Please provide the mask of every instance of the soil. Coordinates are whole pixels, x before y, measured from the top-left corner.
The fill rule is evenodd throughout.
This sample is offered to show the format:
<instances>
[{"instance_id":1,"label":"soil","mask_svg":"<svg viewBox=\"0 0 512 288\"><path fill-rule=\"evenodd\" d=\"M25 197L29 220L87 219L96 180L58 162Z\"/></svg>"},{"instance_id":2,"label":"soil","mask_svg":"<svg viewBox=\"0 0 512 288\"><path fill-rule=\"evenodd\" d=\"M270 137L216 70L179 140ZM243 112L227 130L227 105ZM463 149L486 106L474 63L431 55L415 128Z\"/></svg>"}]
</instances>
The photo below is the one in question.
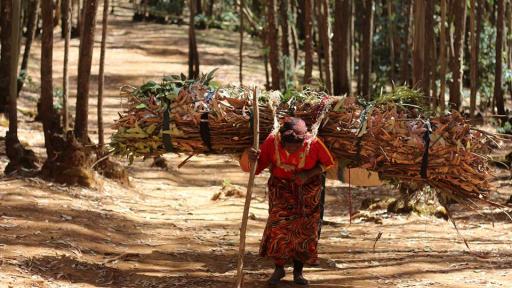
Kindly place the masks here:
<instances>
[{"instance_id":1,"label":"soil","mask_svg":"<svg viewBox=\"0 0 512 288\"><path fill-rule=\"evenodd\" d=\"M223 193L221 197L215 197L227 184L245 187L249 176L240 170L236 160L226 156L195 156L181 169L176 168L187 156L169 154L164 156L168 168L152 167L152 159L135 161L128 169L131 186L124 186L99 176L93 188L71 187L44 181L39 178L4 177L0 179L0 287L231 287L235 276L240 222L245 199L237 193ZM326 220L319 245L320 266L304 268L312 287L512 287L512 220L497 210L486 208L471 213L456 205L450 208L459 229L460 236L450 222L432 217L390 214L384 209L364 211L349 224L347 194L351 190L355 210L370 197L383 199L398 194L392 187L355 188L331 180L327 185ZM132 23L128 9L116 9L116 15L112 16L107 49L105 118L107 128L123 109L123 101L118 96L119 87L126 84L139 85L148 79L157 79L163 75L187 71L187 26ZM268 173L257 177L247 235L245 287L266 287L265 281L272 271L272 263L258 256L258 245L266 221L268 205L266 200L265 185ZM236 83L238 75L237 64L237 35L228 31L198 31L201 68L204 72L219 66L218 81ZM45 156L41 125L32 121L28 113L36 110L37 84L28 84L20 99L20 118L19 139L41 158ZM264 84L264 71L257 40L248 40L244 83ZM510 172L498 169L493 200L505 204L512 194ZM55 32L55 85L60 86L63 42ZM29 73L38 84L40 42L36 41L33 47ZM76 83L78 41L73 39L71 50L71 83ZM95 95L91 95L90 137L96 142ZM96 87L99 53L95 53L91 91ZM8 165L2 140L0 141L0 172ZM289 267L282 287L293 287ZM6 135L5 121L0 121L0 135ZM468 241L470 249L466 248L463 238ZM74 96L77 87L70 87Z\"/></svg>"}]
</instances>

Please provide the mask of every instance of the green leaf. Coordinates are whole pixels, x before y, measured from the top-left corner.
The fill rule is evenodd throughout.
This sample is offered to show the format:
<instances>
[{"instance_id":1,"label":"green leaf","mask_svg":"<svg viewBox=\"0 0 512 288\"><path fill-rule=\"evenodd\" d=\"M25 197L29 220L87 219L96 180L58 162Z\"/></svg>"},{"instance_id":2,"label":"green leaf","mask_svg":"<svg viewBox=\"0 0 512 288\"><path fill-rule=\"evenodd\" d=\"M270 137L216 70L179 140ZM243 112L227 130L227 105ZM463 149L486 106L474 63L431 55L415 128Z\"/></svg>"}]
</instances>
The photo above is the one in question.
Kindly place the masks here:
<instances>
[{"instance_id":1,"label":"green leaf","mask_svg":"<svg viewBox=\"0 0 512 288\"><path fill-rule=\"evenodd\" d=\"M138 109L143 109L147 108L146 104L142 103L138 105L135 107Z\"/></svg>"}]
</instances>

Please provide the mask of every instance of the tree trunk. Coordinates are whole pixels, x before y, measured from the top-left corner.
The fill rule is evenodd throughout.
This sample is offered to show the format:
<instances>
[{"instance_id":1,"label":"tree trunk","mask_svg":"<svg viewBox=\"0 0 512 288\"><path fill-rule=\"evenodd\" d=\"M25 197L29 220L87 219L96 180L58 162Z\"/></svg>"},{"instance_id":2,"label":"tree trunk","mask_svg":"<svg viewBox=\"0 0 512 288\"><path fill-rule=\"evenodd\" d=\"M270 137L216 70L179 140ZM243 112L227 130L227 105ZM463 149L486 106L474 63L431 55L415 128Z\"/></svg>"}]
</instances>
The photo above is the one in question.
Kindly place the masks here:
<instances>
[{"instance_id":1,"label":"tree trunk","mask_svg":"<svg viewBox=\"0 0 512 288\"><path fill-rule=\"evenodd\" d=\"M505 106L502 87L503 63L503 59L502 55L503 51L504 31L504 0L497 0L497 17L496 26L497 30L496 43L496 55L495 76L494 97L498 115L506 115Z\"/></svg>"},{"instance_id":2,"label":"tree trunk","mask_svg":"<svg viewBox=\"0 0 512 288\"><path fill-rule=\"evenodd\" d=\"M11 47L12 41L11 37L12 25L12 0L2 0L1 5L2 12L0 22L1 20L1 35L0 70L0 112L8 112L9 86L9 77L11 53Z\"/></svg>"},{"instance_id":3,"label":"tree trunk","mask_svg":"<svg viewBox=\"0 0 512 288\"><path fill-rule=\"evenodd\" d=\"M445 102L446 86L446 72L447 68L446 57L446 16L447 12L446 3L447 0L441 0L441 11L440 34L440 47L439 49L440 53L439 57L440 67L440 88L439 101L438 99L439 105L439 109L443 115L446 108Z\"/></svg>"},{"instance_id":4,"label":"tree trunk","mask_svg":"<svg viewBox=\"0 0 512 288\"><path fill-rule=\"evenodd\" d=\"M195 15L203 14L202 3L202 1L200 0L196 0L196 6L194 12L195 10Z\"/></svg>"},{"instance_id":5,"label":"tree trunk","mask_svg":"<svg viewBox=\"0 0 512 288\"><path fill-rule=\"evenodd\" d=\"M372 68L372 60L373 18L374 13L373 8L373 0L364 0L363 3L364 8L363 27L363 36L361 49L360 60L362 71L362 90L361 92L362 96L369 100L371 99L371 89L370 80Z\"/></svg>"},{"instance_id":6,"label":"tree trunk","mask_svg":"<svg viewBox=\"0 0 512 288\"><path fill-rule=\"evenodd\" d=\"M326 89L329 94L332 94L333 89L332 84L332 64L331 57L330 32L330 21L329 0L320 0L319 7L319 32L320 40L322 44L322 55L324 59L324 63L323 67L325 75L324 76L324 82Z\"/></svg>"},{"instance_id":7,"label":"tree trunk","mask_svg":"<svg viewBox=\"0 0 512 288\"><path fill-rule=\"evenodd\" d=\"M290 44L289 46L290 40L290 31L288 23L289 23L289 19L288 15L289 9L289 0L280 0L279 3L279 12L280 16L279 19L281 30L281 42L282 56L290 57Z\"/></svg>"},{"instance_id":8,"label":"tree trunk","mask_svg":"<svg viewBox=\"0 0 512 288\"><path fill-rule=\"evenodd\" d=\"M61 15L60 16L61 6L61 0L55 0L54 11L54 16L53 23L54 27L55 27L59 26Z\"/></svg>"},{"instance_id":9,"label":"tree trunk","mask_svg":"<svg viewBox=\"0 0 512 288\"><path fill-rule=\"evenodd\" d=\"M423 72L422 89L425 94L425 104L428 108L432 102L430 98L431 92L431 73L434 71L433 66L433 56L434 26L434 0L427 0L425 8L425 16L424 20L425 34L425 40L424 57L423 57L425 61L423 67L424 68Z\"/></svg>"},{"instance_id":10,"label":"tree trunk","mask_svg":"<svg viewBox=\"0 0 512 288\"><path fill-rule=\"evenodd\" d=\"M94 39L96 19L96 14L98 6L98 0L86 0L84 4L84 9L83 26L81 35L78 65L77 88L76 115L74 131L77 138L80 142L85 144L89 142L88 135L88 116L89 96L90 84L91 68L94 44Z\"/></svg>"},{"instance_id":11,"label":"tree trunk","mask_svg":"<svg viewBox=\"0 0 512 288\"><path fill-rule=\"evenodd\" d=\"M304 82L306 84L310 84L312 79L313 63L313 57L314 51L312 35L313 33L313 0L304 0L304 41L305 59Z\"/></svg>"},{"instance_id":12,"label":"tree trunk","mask_svg":"<svg viewBox=\"0 0 512 288\"><path fill-rule=\"evenodd\" d=\"M401 48L400 58L401 58L400 78L403 85L410 82L409 57L409 47L411 47L410 43L411 35L410 31L411 29L412 13L413 7L411 0L405 0L405 4L404 7L405 11L404 12L406 16L406 20L404 30L405 34L401 41L403 44Z\"/></svg>"},{"instance_id":13,"label":"tree trunk","mask_svg":"<svg viewBox=\"0 0 512 288\"><path fill-rule=\"evenodd\" d=\"M478 72L478 58L476 44L476 11L477 9L475 5L476 0L471 0L470 15L470 47L471 51L470 82L471 89L470 98L470 119L474 120L476 105L477 90Z\"/></svg>"},{"instance_id":14,"label":"tree trunk","mask_svg":"<svg viewBox=\"0 0 512 288\"><path fill-rule=\"evenodd\" d=\"M27 29L27 33L24 51L21 66L19 74L23 77L19 77L17 87L18 96L22 88L24 83L23 75L22 74L26 75L28 66L28 62L30 57L30 52L35 32L36 19L37 17L38 0L30 0L28 12Z\"/></svg>"},{"instance_id":15,"label":"tree trunk","mask_svg":"<svg viewBox=\"0 0 512 288\"><path fill-rule=\"evenodd\" d=\"M82 0L77 0L77 27L78 35L80 38L82 31L82 9L81 4Z\"/></svg>"},{"instance_id":16,"label":"tree trunk","mask_svg":"<svg viewBox=\"0 0 512 288\"><path fill-rule=\"evenodd\" d=\"M11 8L12 13L10 17L12 21L10 26L11 30L10 37L11 35L11 43L10 47L11 49L9 63L8 85L9 119L9 134L17 138L17 88L18 66L20 47L19 48L20 39L20 35L21 9L21 5L19 1L12 1Z\"/></svg>"},{"instance_id":17,"label":"tree trunk","mask_svg":"<svg viewBox=\"0 0 512 288\"><path fill-rule=\"evenodd\" d=\"M196 79L199 75L199 57L197 48L197 44L196 40L194 14L195 16L196 6L195 8L196 0L189 0L190 9L189 26L189 45L188 62L189 68L188 75L190 79Z\"/></svg>"},{"instance_id":18,"label":"tree trunk","mask_svg":"<svg viewBox=\"0 0 512 288\"><path fill-rule=\"evenodd\" d=\"M207 16L210 17L214 16L213 15L213 12L214 0L208 0L207 12Z\"/></svg>"},{"instance_id":19,"label":"tree trunk","mask_svg":"<svg viewBox=\"0 0 512 288\"><path fill-rule=\"evenodd\" d=\"M239 59L239 78L240 86L244 85L243 84L243 45L244 25L244 15L243 10L244 4L244 0L240 0L240 30Z\"/></svg>"},{"instance_id":20,"label":"tree trunk","mask_svg":"<svg viewBox=\"0 0 512 288\"><path fill-rule=\"evenodd\" d=\"M8 82L9 107L9 129L6 134L5 141L5 152L10 162L6 166L4 172L6 174L22 171L22 168L27 169L37 169L35 152L25 149L19 141L17 134L17 82L19 53L21 17L21 12L20 1L8 1L7 10L11 13L2 15L2 20L6 17L12 20L9 33L11 37L10 42L12 42L9 61ZM2 5L6 3L4 1ZM4 30L3 32L8 32Z\"/></svg>"},{"instance_id":21,"label":"tree trunk","mask_svg":"<svg viewBox=\"0 0 512 288\"><path fill-rule=\"evenodd\" d=\"M63 125L64 131L68 132L69 125L68 112L69 86L69 71L68 73L69 65L69 53L71 34L71 30L72 8L72 0L64 0L62 4L63 4L64 8L63 12L64 42L64 49L63 72L63 112L62 110L63 118Z\"/></svg>"},{"instance_id":22,"label":"tree trunk","mask_svg":"<svg viewBox=\"0 0 512 288\"><path fill-rule=\"evenodd\" d=\"M47 159L51 160L54 156L53 149L51 142L51 138L53 130L52 126L52 118L55 112L53 106L53 56L53 6L51 1L41 1L42 30L41 49L41 87L40 108L41 119L43 123L43 128L45 140L45 144L47 155Z\"/></svg>"},{"instance_id":23,"label":"tree trunk","mask_svg":"<svg viewBox=\"0 0 512 288\"><path fill-rule=\"evenodd\" d=\"M98 132L98 137L99 151L103 153L104 141L103 114L103 108L104 76L104 71L106 50L106 46L108 26L109 0L104 0L103 14L102 27L102 34L101 45L100 58L98 80L98 97L97 110Z\"/></svg>"},{"instance_id":24,"label":"tree trunk","mask_svg":"<svg viewBox=\"0 0 512 288\"><path fill-rule=\"evenodd\" d=\"M351 39L350 28L352 17L352 5L351 0L341 0L335 2L335 14L333 34L333 52L332 56L333 62L333 91L334 95L342 95L346 94L350 95L351 91L350 56Z\"/></svg>"},{"instance_id":25,"label":"tree trunk","mask_svg":"<svg viewBox=\"0 0 512 288\"><path fill-rule=\"evenodd\" d=\"M479 62L480 48L480 42L482 30L483 18L484 8L485 10L484 4L484 0L477 0L477 5L476 26L476 51L477 63ZM479 82L477 81L477 90L479 90L480 86ZM479 78L479 71L477 71L477 79Z\"/></svg>"},{"instance_id":26,"label":"tree trunk","mask_svg":"<svg viewBox=\"0 0 512 288\"><path fill-rule=\"evenodd\" d=\"M463 73L463 68L464 40L466 21L466 1L453 1L452 11L454 11L454 25L455 27L453 43L454 53L450 63L450 69L452 73L452 81L450 87L450 109L459 111L462 103Z\"/></svg>"},{"instance_id":27,"label":"tree trunk","mask_svg":"<svg viewBox=\"0 0 512 288\"><path fill-rule=\"evenodd\" d=\"M271 68L271 74L272 82L271 89L276 90L280 90L280 79L281 73L279 67L280 57L279 53L278 40L278 29L276 21L276 5L275 0L267 0L267 37L267 41L269 48L269 60Z\"/></svg>"},{"instance_id":28,"label":"tree trunk","mask_svg":"<svg viewBox=\"0 0 512 288\"><path fill-rule=\"evenodd\" d=\"M390 58L390 74L389 76L392 83L396 82L395 81L395 71L396 61L395 57L396 52L395 43L395 33L396 27L395 27L394 4L392 0L389 0L385 1L387 5L387 15L389 26L389 31L388 36L389 36Z\"/></svg>"},{"instance_id":29,"label":"tree trunk","mask_svg":"<svg viewBox=\"0 0 512 288\"><path fill-rule=\"evenodd\" d=\"M413 53L413 81L412 85L417 88L419 87L423 87L424 74L425 54L426 49L425 48L425 33L426 5L425 1L415 1L414 10L414 20Z\"/></svg>"},{"instance_id":30,"label":"tree trunk","mask_svg":"<svg viewBox=\"0 0 512 288\"><path fill-rule=\"evenodd\" d=\"M299 41L296 26L297 28L297 8L295 3L296 2L292 0L291 5L290 3L291 23L290 28L291 40L293 56L293 64L294 70L295 72L295 68L298 64L299 50Z\"/></svg>"}]
</instances>

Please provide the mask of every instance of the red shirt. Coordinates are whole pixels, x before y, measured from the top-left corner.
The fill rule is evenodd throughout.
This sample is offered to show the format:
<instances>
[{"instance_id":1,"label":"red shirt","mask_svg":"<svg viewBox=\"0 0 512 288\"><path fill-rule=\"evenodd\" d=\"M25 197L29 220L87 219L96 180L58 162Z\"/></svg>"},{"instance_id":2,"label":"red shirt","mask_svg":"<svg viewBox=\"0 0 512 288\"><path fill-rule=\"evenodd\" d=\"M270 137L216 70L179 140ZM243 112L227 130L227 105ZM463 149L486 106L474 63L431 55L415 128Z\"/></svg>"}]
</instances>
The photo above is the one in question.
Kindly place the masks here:
<instances>
[{"instance_id":1,"label":"red shirt","mask_svg":"<svg viewBox=\"0 0 512 288\"><path fill-rule=\"evenodd\" d=\"M324 171L333 166L335 162L331 154L322 141L317 138L310 138L305 140L302 148L292 154L290 154L282 147L279 135L270 134L261 146L261 151L256 172L258 174L269 166L273 176L283 179L292 179L295 174L299 172L312 169L318 164L322 165Z\"/></svg>"}]
</instances>

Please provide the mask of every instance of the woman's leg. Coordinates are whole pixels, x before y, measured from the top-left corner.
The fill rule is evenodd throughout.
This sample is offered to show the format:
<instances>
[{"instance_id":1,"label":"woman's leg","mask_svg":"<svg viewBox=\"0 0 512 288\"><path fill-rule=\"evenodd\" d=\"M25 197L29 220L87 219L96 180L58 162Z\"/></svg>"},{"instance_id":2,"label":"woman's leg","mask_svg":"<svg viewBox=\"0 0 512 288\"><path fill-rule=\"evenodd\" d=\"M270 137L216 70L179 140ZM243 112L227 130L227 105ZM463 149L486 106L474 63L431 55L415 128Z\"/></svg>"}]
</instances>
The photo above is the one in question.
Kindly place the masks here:
<instances>
[{"instance_id":1,"label":"woman's leg","mask_svg":"<svg viewBox=\"0 0 512 288\"><path fill-rule=\"evenodd\" d=\"M294 279L294 283L300 285L308 285L308 281L303 277L303 268L304 264L300 261L296 260L294 260L294 268L293 273Z\"/></svg>"},{"instance_id":2,"label":"woman's leg","mask_svg":"<svg viewBox=\"0 0 512 288\"><path fill-rule=\"evenodd\" d=\"M285 277L285 272L284 265L286 261L285 259L279 258L274 258L275 268L275 269L268 281L270 285L275 285L279 283L281 279Z\"/></svg>"}]
</instances>

